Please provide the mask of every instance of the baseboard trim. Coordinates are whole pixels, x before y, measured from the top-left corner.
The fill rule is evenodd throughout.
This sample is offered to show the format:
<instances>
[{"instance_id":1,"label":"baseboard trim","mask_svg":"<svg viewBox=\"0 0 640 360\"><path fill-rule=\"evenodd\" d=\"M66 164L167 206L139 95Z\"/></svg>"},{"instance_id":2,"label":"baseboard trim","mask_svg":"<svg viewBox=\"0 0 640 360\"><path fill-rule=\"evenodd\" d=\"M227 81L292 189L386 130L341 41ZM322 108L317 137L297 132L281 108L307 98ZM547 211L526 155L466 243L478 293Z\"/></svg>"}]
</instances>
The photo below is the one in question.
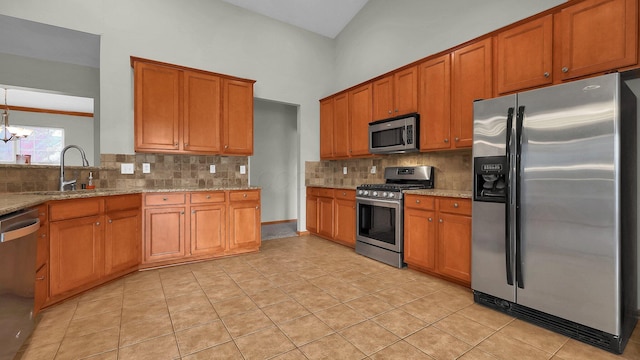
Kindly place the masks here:
<instances>
[{"instance_id":1,"label":"baseboard trim","mask_svg":"<svg viewBox=\"0 0 640 360\"><path fill-rule=\"evenodd\" d=\"M310 232L308 231L297 231L296 234L297 232L298 236L303 236L310 235Z\"/></svg>"},{"instance_id":2,"label":"baseboard trim","mask_svg":"<svg viewBox=\"0 0 640 360\"><path fill-rule=\"evenodd\" d=\"M267 222L262 222L261 225L270 225L286 223L295 222L298 220L296 219L292 219L288 220L283 220Z\"/></svg>"}]
</instances>

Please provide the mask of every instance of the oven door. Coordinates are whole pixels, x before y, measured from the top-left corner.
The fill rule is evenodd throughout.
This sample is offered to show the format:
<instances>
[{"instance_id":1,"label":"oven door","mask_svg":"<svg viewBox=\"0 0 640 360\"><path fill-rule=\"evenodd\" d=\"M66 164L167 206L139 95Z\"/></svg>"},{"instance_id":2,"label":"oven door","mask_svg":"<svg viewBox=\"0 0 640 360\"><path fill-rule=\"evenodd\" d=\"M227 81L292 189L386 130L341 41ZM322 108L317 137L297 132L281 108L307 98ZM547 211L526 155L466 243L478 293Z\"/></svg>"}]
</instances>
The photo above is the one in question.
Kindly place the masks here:
<instances>
[{"instance_id":1,"label":"oven door","mask_svg":"<svg viewBox=\"0 0 640 360\"><path fill-rule=\"evenodd\" d=\"M396 252L402 252L403 226L402 207L399 201L378 200L362 198L356 198L357 212L357 227L356 240L362 242L386 249Z\"/></svg>"}]
</instances>

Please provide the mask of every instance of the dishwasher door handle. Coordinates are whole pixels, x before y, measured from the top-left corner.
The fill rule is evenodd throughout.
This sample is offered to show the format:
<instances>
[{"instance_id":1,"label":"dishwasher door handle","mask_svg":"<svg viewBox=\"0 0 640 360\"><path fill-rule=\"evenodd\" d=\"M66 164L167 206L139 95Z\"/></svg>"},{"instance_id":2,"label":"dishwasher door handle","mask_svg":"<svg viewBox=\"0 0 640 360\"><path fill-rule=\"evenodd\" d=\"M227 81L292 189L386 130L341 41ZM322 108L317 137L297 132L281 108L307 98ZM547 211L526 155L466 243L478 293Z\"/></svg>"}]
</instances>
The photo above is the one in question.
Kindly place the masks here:
<instances>
[{"instance_id":1,"label":"dishwasher door handle","mask_svg":"<svg viewBox=\"0 0 640 360\"><path fill-rule=\"evenodd\" d=\"M29 221L29 224L14 230L7 231L0 234L0 243L6 242L24 237L37 232L40 227L40 219L34 219L33 221Z\"/></svg>"}]
</instances>

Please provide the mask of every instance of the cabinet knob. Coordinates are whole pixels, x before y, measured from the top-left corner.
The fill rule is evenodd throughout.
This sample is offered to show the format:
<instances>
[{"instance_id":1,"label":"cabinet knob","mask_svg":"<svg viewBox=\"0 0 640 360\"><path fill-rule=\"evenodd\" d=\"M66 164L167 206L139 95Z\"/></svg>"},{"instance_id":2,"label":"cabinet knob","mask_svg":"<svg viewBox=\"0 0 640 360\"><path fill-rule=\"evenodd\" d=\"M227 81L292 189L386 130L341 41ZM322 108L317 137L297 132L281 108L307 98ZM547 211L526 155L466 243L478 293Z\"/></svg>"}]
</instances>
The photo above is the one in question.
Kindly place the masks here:
<instances>
[{"instance_id":1,"label":"cabinet knob","mask_svg":"<svg viewBox=\"0 0 640 360\"><path fill-rule=\"evenodd\" d=\"M392 111L390 110L389 109L388 114L392 114Z\"/></svg>"},{"instance_id":2,"label":"cabinet knob","mask_svg":"<svg viewBox=\"0 0 640 360\"><path fill-rule=\"evenodd\" d=\"M396 114L399 110L397 109L395 109Z\"/></svg>"},{"instance_id":3,"label":"cabinet knob","mask_svg":"<svg viewBox=\"0 0 640 360\"><path fill-rule=\"evenodd\" d=\"M454 208L458 208L459 206L459 205L457 202L453 204Z\"/></svg>"},{"instance_id":4,"label":"cabinet knob","mask_svg":"<svg viewBox=\"0 0 640 360\"><path fill-rule=\"evenodd\" d=\"M191 212L192 214L196 214L196 210L192 210Z\"/></svg>"},{"instance_id":5,"label":"cabinet knob","mask_svg":"<svg viewBox=\"0 0 640 360\"><path fill-rule=\"evenodd\" d=\"M443 219L439 219L439 222L442 223L443 223Z\"/></svg>"},{"instance_id":6,"label":"cabinet knob","mask_svg":"<svg viewBox=\"0 0 640 360\"><path fill-rule=\"evenodd\" d=\"M111 218L110 220L109 218L108 223L112 223L113 222Z\"/></svg>"},{"instance_id":7,"label":"cabinet knob","mask_svg":"<svg viewBox=\"0 0 640 360\"><path fill-rule=\"evenodd\" d=\"M447 139L446 137L444 140L444 143L448 143L449 141L448 137Z\"/></svg>"},{"instance_id":8,"label":"cabinet knob","mask_svg":"<svg viewBox=\"0 0 640 360\"><path fill-rule=\"evenodd\" d=\"M100 222L96 222L96 226L99 226L100 224Z\"/></svg>"},{"instance_id":9,"label":"cabinet knob","mask_svg":"<svg viewBox=\"0 0 640 360\"><path fill-rule=\"evenodd\" d=\"M39 216L45 216L45 214L46 213L43 212L39 213Z\"/></svg>"},{"instance_id":10,"label":"cabinet knob","mask_svg":"<svg viewBox=\"0 0 640 360\"><path fill-rule=\"evenodd\" d=\"M188 145L188 143L184 143L184 146L187 147Z\"/></svg>"},{"instance_id":11,"label":"cabinet knob","mask_svg":"<svg viewBox=\"0 0 640 360\"><path fill-rule=\"evenodd\" d=\"M35 281L36 280L37 281L41 281L45 280L45 276L40 276L42 277L36 277Z\"/></svg>"},{"instance_id":12,"label":"cabinet knob","mask_svg":"<svg viewBox=\"0 0 640 360\"><path fill-rule=\"evenodd\" d=\"M259 209L259 206L257 206L254 208Z\"/></svg>"},{"instance_id":13,"label":"cabinet knob","mask_svg":"<svg viewBox=\"0 0 640 360\"><path fill-rule=\"evenodd\" d=\"M246 192L245 194L244 192L243 197L246 198L247 196Z\"/></svg>"},{"instance_id":14,"label":"cabinet knob","mask_svg":"<svg viewBox=\"0 0 640 360\"><path fill-rule=\"evenodd\" d=\"M429 222L432 222L433 219L430 217L428 219Z\"/></svg>"},{"instance_id":15,"label":"cabinet knob","mask_svg":"<svg viewBox=\"0 0 640 360\"><path fill-rule=\"evenodd\" d=\"M175 145L173 146L178 147L178 143L177 142L173 144Z\"/></svg>"},{"instance_id":16,"label":"cabinet knob","mask_svg":"<svg viewBox=\"0 0 640 360\"><path fill-rule=\"evenodd\" d=\"M550 74L549 72L546 72L543 74L545 78L549 78Z\"/></svg>"},{"instance_id":17,"label":"cabinet knob","mask_svg":"<svg viewBox=\"0 0 640 360\"><path fill-rule=\"evenodd\" d=\"M563 73L567 73L569 69L567 68L569 67L564 67L561 69Z\"/></svg>"},{"instance_id":18,"label":"cabinet knob","mask_svg":"<svg viewBox=\"0 0 640 360\"><path fill-rule=\"evenodd\" d=\"M181 211L180 214L183 215L186 213L183 211Z\"/></svg>"},{"instance_id":19,"label":"cabinet knob","mask_svg":"<svg viewBox=\"0 0 640 360\"><path fill-rule=\"evenodd\" d=\"M346 192L343 192L342 195L345 196L346 196Z\"/></svg>"},{"instance_id":20,"label":"cabinet knob","mask_svg":"<svg viewBox=\"0 0 640 360\"><path fill-rule=\"evenodd\" d=\"M228 147L228 145L225 145L224 148L227 149Z\"/></svg>"},{"instance_id":21,"label":"cabinet knob","mask_svg":"<svg viewBox=\"0 0 640 360\"><path fill-rule=\"evenodd\" d=\"M45 238L46 236L46 234L42 234L41 237L41 238Z\"/></svg>"},{"instance_id":22,"label":"cabinet knob","mask_svg":"<svg viewBox=\"0 0 640 360\"><path fill-rule=\"evenodd\" d=\"M212 196L208 195L207 194L206 199L210 199L211 197Z\"/></svg>"},{"instance_id":23,"label":"cabinet knob","mask_svg":"<svg viewBox=\"0 0 640 360\"><path fill-rule=\"evenodd\" d=\"M163 197L162 199L163 201L167 201L169 199L167 197Z\"/></svg>"},{"instance_id":24,"label":"cabinet knob","mask_svg":"<svg viewBox=\"0 0 640 360\"><path fill-rule=\"evenodd\" d=\"M419 199L418 199L416 199L416 203L418 203L419 205L420 201Z\"/></svg>"},{"instance_id":25,"label":"cabinet knob","mask_svg":"<svg viewBox=\"0 0 640 360\"><path fill-rule=\"evenodd\" d=\"M456 136L454 140L457 142L459 141L459 138L457 137Z\"/></svg>"}]
</instances>

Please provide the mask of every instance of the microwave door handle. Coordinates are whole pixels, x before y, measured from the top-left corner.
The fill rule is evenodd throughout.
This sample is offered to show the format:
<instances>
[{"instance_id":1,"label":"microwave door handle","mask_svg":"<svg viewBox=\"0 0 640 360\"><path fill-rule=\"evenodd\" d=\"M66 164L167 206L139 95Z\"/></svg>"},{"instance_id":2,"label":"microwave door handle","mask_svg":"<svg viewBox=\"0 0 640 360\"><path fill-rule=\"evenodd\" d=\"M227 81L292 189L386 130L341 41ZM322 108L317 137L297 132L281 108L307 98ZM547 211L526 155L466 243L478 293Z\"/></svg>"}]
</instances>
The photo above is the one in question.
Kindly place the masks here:
<instances>
[{"instance_id":1,"label":"microwave door handle","mask_svg":"<svg viewBox=\"0 0 640 360\"><path fill-rule=\"evenodd\" d=\"M402 136L402 146L405 146L407 141L407 127L405 126L401 128Z\"/></svg>"}]
</instances>

